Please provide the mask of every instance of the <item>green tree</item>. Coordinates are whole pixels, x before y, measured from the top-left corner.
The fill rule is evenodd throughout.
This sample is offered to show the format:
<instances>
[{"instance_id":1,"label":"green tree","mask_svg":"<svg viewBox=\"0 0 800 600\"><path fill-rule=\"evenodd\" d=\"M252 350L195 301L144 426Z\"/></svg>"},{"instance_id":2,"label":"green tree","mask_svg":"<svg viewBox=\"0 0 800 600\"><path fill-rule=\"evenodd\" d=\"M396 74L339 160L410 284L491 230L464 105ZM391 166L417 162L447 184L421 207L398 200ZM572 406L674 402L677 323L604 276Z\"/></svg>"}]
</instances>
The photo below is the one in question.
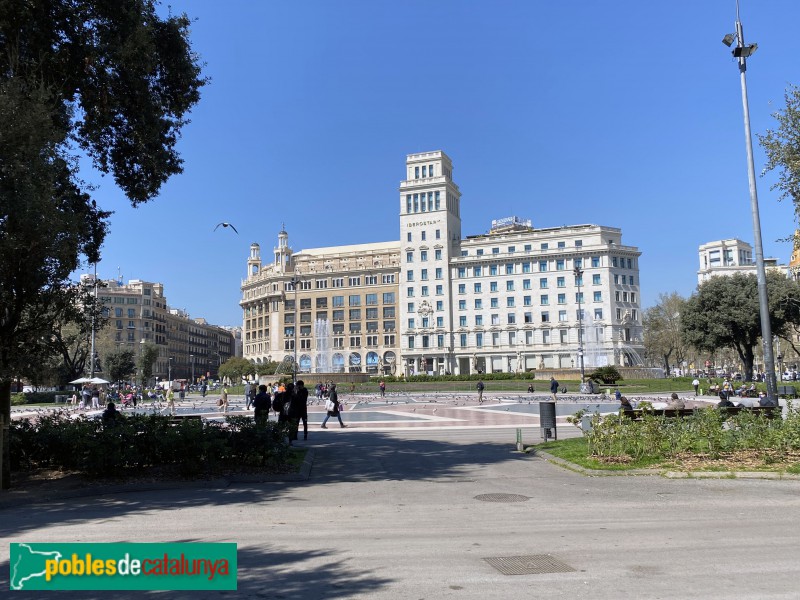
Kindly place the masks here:
<instances>
[{"instance_id":1,"label":"green tree","mask_svg":"<svg viewBox=\"0 0 800 600\"><path fill-rule=\"evenodd\" d=\"M240 357L232 357L220 366L219 371L220 377L227 377L234 385L239 383L245 378L256 374L256 368L255 364L248 360Z\"/></svg>"},{"instance_id":2,"label":"green tree","mask_svg":"<svg viewBox=\"0 0 800 600\"><path fill-rule=\"evenodd\" d=\"M111 353L105 358L106 366L109 378L112 382L121 382L129 380L136 372L136 364L134 358L134 354L132 350L124 349L117 352Z\"/></svg>"},{"instance_id":3,"label":"green tree","mask_svg":"<svg viewBox=\"0 0 800 600\"><path fill-rule=\"evenodd\" d=\"M185 15L157 16L155 0L0 0L0 413L9 421L11 380L53 353L51 343L55 323L85 319L79 309L84 306L81 289L69 284L69 277L83 261L97 262L107 229L110 213L99 209L78 177L77 147L90 157L99 171L109 174L134 206L154 198L165 181L183 168L176 146L190 108L199 101L199 90L205 83L198 60L188 42L189 20ZM2 488L11 484L7 434L2 449Z\"/></svg>"},{"instance_id":4,"label":"green tree","mask_svg":"<svg viewBox=\"0 0 800 600\"><path fill-rule=\"evenodd\" d=\"M682 331L685 342L700 350L712 352L718 349L729 348L735 351L743 365L745 379L752 379L755 350L761 338L761 328L756 275L738 275L713 277L699 286L697 292L687 300L682 322ZM771 328L774 334L785 335L797 317L793 308L794 303L800 305L800 287L780 273L770 271L767 275L767 288Z\"/></svg>"},{"instance_id":5,"label":"green tree","mask_svg":"<svg viewBox=\"0 0 800 600\"><path fill-rule=\"evenodd\" d=\"M771 171L778 171L778 180L770 187L781 191L781 199L790 199L794 204L796 218L800 221L800 88L794 85L790 85L784 94L785 102L785 108L772 114L778 124L777 129L769 129L766 134L758 136L760 144L765 150L767 157L767 162L764 169L764 174Z\"/></svg>"},{"instance_id":6,"label":"green tree","mask_svg":"<svg viewBox=\"0 0 800 600\"><path fill-rule=\"evenodd\" d=\"M147 385L147 382L153 377L153 366L158 357L159 352L157 346L153 344L145 344L139 358L139 368L142 374L143 385Z\"/></svg>"},{"instance_id":7,"label":"green tree","mask_svg":"<svg viewBox=\"0 0 800 600\"><path fill-rule=\"evenodd\" d=\"M665 370L667 377L670 373L670 364L681 363L685 360L687 353L686 344L682 335L681 322L681 316L685 308L686 300L674 291L670 294L660 294L656 305L647 309L643 315L644 337L644 343L647 354L653 357L658 357ZM670 360L674 358L674 362Z\"/></svg>"}]
</instances>

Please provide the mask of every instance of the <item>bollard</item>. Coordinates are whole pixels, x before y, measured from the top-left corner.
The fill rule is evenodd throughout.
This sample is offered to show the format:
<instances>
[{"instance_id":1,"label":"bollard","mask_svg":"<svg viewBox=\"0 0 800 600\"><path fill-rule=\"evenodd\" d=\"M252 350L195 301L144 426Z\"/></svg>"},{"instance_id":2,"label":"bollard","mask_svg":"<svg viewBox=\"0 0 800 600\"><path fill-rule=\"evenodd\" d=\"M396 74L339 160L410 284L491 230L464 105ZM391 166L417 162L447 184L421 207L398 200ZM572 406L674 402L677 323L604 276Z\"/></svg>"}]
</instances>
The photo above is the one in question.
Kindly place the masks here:
<instances>
[{"instance_id":1,"label":"bollard","mask_svg":"<svg viewBox=\"0 0 800 600\"><path fill-rule=\"evenodd\" d=\"M704 395L703 388L699 388L699 393L701 396Z\"/></svg>"},{"instance_id":2,"label":"bollard","mask_svg":"<svg viewBox=\"0 0 800 600\"><path fill-rule=\"evenodd\" d=\"M520 452L524 452L524 446L522 440L522 429L517 427L516 432L516 442L517 450Z\"/></svg>"}]
</instances>

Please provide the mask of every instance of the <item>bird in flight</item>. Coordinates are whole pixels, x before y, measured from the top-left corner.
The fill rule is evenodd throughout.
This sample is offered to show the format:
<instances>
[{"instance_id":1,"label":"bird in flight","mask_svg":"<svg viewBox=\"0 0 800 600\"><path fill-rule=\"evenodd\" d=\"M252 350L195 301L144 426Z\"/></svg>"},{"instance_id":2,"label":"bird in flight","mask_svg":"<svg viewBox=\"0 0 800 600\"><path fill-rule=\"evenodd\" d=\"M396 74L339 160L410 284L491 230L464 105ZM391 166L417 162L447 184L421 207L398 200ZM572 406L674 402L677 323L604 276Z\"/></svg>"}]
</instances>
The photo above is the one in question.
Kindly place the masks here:
<instances>
[{"instance_id":1,"label":"bird in flight","mask_svg":"<svg viewBox=\"0 0 800 600\"><path fill-rule=\"evenodd\" d=\"M218 224L217 224L213 231L215 231L221 226L225 228L226 228L230 227L232 230L238 234L238 230L235 228L233 224L226 222L222 222Z\"/></svg>"}]
</instances>

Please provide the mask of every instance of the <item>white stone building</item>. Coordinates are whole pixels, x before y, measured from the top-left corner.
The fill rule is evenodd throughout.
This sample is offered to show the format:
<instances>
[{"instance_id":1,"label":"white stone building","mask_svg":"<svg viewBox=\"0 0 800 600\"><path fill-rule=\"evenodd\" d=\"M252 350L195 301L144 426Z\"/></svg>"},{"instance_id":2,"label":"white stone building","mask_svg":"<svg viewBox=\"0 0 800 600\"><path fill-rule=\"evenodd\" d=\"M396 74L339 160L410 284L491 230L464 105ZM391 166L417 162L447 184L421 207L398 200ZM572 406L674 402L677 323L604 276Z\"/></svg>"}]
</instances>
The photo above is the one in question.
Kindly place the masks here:
<instances>
[{"instance_id":1,"label":"white stone building","mask_svg":"<svg viewBox=\"0 0 800 600\"><path fill-rule=\"evenodd\" d=\"M242 282L245 359L279 361L297 348L299 371L438 373L515 372L537 369L577 369L580 365L580 334L586 371L608 364L640 365L643 352L637 247L623 245L621 229L595 225L578 225L538 229L525 220L514 217L494 221L489 233L461 238L460 190L453 180L451 159L441 151L408 155L405 180L400 183L400 241L307 250L295 254L288 246L288 234L281 230L273 264L262 265L258 243L251 246L247 278ZM298 280L296 292L290 281Z\"/></svg>"}]
</instances>

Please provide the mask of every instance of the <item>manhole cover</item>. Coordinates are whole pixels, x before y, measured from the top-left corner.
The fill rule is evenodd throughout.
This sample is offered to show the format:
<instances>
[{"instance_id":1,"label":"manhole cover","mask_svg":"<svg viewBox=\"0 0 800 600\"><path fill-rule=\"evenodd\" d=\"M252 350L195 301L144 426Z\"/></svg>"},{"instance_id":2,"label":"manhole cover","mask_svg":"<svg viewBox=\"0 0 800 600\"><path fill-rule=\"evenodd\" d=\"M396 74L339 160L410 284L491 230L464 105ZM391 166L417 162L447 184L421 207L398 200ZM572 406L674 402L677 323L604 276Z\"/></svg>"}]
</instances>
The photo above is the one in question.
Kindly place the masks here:
<instances>
[{"instance_id":1,"label":"manhole cover","mask_svg":"<svg viewBox=\"0 0 800 600\"><path fill-rule=\"evenodd\" d=\"M482 494L474 497L478 500L486 502L523 502L529 500L529 497L523 495L500 493L493 493L489 494Z\"/></svg>"},{"instance_id":2,"label":"manhole cover","mask_svg":"<svg viewBox=\"0 0 800 600\"><path fill-rule=\"evenodd\" d=\"M507 557L492 557L483 559L501 573L505 575L519 575L572 572L577 570L562 561L548 554L542 555L519 556Z\"/></svg>"}]
</instances>

